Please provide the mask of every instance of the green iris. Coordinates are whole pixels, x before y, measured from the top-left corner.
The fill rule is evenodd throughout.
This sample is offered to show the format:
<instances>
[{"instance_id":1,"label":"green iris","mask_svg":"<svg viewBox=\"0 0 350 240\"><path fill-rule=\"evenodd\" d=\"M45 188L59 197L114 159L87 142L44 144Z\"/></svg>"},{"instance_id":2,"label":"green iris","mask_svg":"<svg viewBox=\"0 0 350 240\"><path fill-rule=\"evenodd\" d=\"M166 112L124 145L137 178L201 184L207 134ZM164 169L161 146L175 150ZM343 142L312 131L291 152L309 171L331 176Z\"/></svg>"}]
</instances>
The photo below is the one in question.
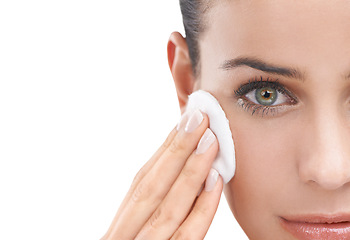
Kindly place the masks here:
<instances>
[{"instance_id":1,"label":"green iris","mask_svg":"<svg viewBox=\"0 0 350 240\"><path fill-rule=\"evenodd\" d=\"M263 105L272 105L277 99L277 91L274 89L269 87L266 87L257 89L256 90L255 96L258 102Z\"/></svg>"}]
</instances>

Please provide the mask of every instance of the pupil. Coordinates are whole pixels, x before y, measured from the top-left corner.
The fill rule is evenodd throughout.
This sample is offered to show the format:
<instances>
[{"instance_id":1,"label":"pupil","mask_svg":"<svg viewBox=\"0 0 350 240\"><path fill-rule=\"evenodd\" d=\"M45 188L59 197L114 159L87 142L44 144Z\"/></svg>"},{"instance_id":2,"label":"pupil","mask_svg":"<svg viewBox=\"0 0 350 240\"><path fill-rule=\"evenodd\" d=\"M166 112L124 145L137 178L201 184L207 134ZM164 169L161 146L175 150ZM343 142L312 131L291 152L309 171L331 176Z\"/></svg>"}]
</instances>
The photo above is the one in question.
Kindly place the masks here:
<instances>
[{"instance_id":1,"label":"pupil","mask_svg":"<svg viewBox=\"0 0 350 240\"><path fill-rule=\"evenodd\" d=\"M268 98L269 98L271 94L269 94L271 93L266 90L263 95L263 97Z\"/></svg>"},{"instance_id":2,"label":"pupil","mask_svg":"<svg viewBox=\"0 0 350 240\"><path fill-rule=\"evenodd\" d=\"M260 104L265 105L272 105L277 99L276 91L270 88L266 87L265 88L261 88L255 92L255 97Z\"/></svg>"}]
</instances>

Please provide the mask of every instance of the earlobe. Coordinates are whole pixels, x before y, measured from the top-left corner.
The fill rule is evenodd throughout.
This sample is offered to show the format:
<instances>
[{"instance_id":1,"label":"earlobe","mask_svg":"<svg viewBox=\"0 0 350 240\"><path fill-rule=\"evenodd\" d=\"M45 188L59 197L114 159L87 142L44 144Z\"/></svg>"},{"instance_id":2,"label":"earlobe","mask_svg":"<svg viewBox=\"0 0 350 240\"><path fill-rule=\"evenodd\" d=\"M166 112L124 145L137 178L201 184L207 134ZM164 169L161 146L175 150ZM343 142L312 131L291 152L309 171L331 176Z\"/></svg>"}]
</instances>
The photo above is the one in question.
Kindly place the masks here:
<instances>
[{"instance_id":1,"label":"earlobe","mask_svg":"<svg viewBox=\"0 0 350 240\"><path fill-rule=\"evenodd\" d=\"M193 91L194 84L195 80L193 73L191 60L189 54L187 45L186 40L181 34L177 32L173 32L170 37L168 43L167 47L168 59L169 67L173 77L178 97L179 105L182 113L184 112L188 99L188 95L190 95Z\"/></svg>"}]
</instances>

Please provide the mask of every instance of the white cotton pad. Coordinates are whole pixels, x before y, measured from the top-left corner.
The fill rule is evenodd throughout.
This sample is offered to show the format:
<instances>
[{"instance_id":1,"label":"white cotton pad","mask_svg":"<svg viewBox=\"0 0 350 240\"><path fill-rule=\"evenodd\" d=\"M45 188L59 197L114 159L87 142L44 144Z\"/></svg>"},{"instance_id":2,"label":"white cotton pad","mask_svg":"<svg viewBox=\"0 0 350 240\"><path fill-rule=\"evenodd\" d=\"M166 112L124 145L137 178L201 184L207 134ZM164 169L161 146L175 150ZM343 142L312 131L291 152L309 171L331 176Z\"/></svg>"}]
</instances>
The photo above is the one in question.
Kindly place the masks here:
<instances>
[{"instance_id":1,"label":"white cotton pad","mask_svg":"<svg viewBox=\"0 0 350 240\"><path fill-rule=\"evenodd\" d=\"M209 93L203 90L199 90L189 95L189 100L187 104L186 111L193 111L197 109L207 114L209 118L209 127L216 136L218 140L219 144L219 151L216 158L213 163L212 167L217 170L222 177L225 183L229 182L235 174L236 163L235 158L235 153L234 144L231 131L229 126L229 122L224 112L216 98Z\"/></svg>"}]
</instances>

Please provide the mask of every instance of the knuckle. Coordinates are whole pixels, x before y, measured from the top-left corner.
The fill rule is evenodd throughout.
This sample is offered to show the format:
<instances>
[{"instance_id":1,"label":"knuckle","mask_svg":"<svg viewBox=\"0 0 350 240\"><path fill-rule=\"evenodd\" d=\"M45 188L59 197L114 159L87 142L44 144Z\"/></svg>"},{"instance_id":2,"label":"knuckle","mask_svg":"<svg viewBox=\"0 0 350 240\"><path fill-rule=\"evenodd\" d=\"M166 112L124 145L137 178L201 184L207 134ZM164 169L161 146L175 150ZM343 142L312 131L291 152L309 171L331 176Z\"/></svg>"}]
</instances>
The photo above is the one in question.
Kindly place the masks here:
<instances>
[{"instance_id":1,"label":"knuckle","mask_svg":"<svg viewBox=\"0 0 350 240\"><path fill-rule=\"evenodd\" d=\"M202 166L197 164L199 162L193 159L189 159L188 161L182 170L181 174L186 178L190 179L189 182L196 182L203 179L201 178L204 178L204 175Z\"/></svg>"},{"instance_id":2,"label":"knuckle","mask_svg":"<svg viewBox=\"0 0 350 240\"><path fill-rule=\"evenodd\" d=\"M132 183L135 184L139 182L142 178L144 176L144 172L143 168L141 168L134 177Z\"/></svg>"},{"instance_id":3,"label":"knuckle","mask_svg":"<svg viewBox=\"0 0 350 240\"><path fill-rule=\"evenodd\" d=\"M194 178L192 177L196 176L196 170L188 166L185 166L182 171L182 175L186 178Z\"/></svg>"},{"instance_id":4,"label":"knuckle","mask_svg":"<svg viewBox=\"0 0 350 240\"><path fill-rule=\"evenodd\" d=\"M197 189L198 185L201 183L201 179L199 175L198 171L190 167L187 167L185 166L182 171L181 174L185 180L184 180L189 187Z\"/></svg>"},{"instance_id":5,"label":"knuckle","mask_svg":"<svg viewBox=\"0 0 350 240\"><path fill-rule=\"evenodd\" d=\"M160 202L162 198L162 194L160 193L159 189L155 183L149 182L144 179L142 179L135 188L132 195L131 200L135 203L139 203L147 201L151 203L156 203Z\"/></svg>"},{"instance_id":6,"label":"knuckle","mask_svg":"<svg viewBox=\"0 0 350 240\"><path fill-rule=\"evenodd\" d=\"M149 225L150 225L152 229L156 230L158 228L160 219L163 211L161 207L159 207L152 215L150 219L149 220Z\"/></svg>"},{"instance_id":7,"label":"knuckle","mask_svg":"<svg viewBox=\"0 0 350 240\"><path fill-rule=\"evenodd\" d=\"M175 212L175 211L168 208L165 208L164 205L160 205L152 215L149 220L149 224L152 229L155 230L156 230L162 227L172 225L178 225L177 217L176 217L178 213Z\"/></svg>"},{"instance_id":8,"label":"knuckle","mask_svg":"<svg viewBox=\"0 0 350 240\"><path fill-rule=\"evenodd\" d=\"M177 215L178 213L173 210L169 209L168 209L165 214L165 211L163 211L164 213L164 221L162 221L166 224L180 224L177 221Z\"/></svg>"},{"instance_id":9,"label":"knuckle","mask_svg":"<svg viewBox=\"0 0 350 240\"><path fill-rule=\"evenodd\" d=\"M193 210L193 212L194 214L199 216L200 218L205 217L207 217L209 210L208 208L202 207L195 207Z\"/></svg>"},{"instance_id":10,"label":"knuckle","mask_svg":"<svg viewBox=\"0 0 350 240\"><path fill-rule=\"evenodd\" d=\"M167 149L171 144L173 140L173 134L172 134L168 135L168 136L161 146L162 146L163 149Z\"/></svg>"},{"instance_id":11,"label":"knuckle","mask_svg":"<svg viewBox=\"0 0 350 240\"><path fill-rule=\"evenodd\" d=\"M181 229L180 229L172 236L171 240L194 240L194 239L191 235L191 234L186 232L186 233Z\"/></svg>"},{"instance_id":12,"label":"knuckle","mask_svg":"<svg viewBox=\"0 0 350 240\"><path fill-rule=\"evenodd\" d=\"M150 160L146 162L147 163L143 165L142 168L140 168L136 174L133 179L132 185L134 186L138 184L138 182L140 182L146 175L153 163L152 162L153 159L150 159Z\"/></svg>"},{"instance_id":13,"label":"knuckle","mask_svg":"<svg viewBox=\"0 0 350 240\"><path fill-rule=\"evenodd\" d=\"M143 197L144 195L145 187L143 183L141 181L136 187L134 191L133 192L131 199L134 203L142 202L144 197Z\"/></svg>"},{"instance_id":14,"label":"knuckle","mask_svg":"<svg viewBox=\"0 0 350 240\"><path fill-rule=\"evenodd\" d=\"M157 229L157 225L159 221L162 211L161 208L158 208L153 214L150 219L149 222L150 226L154 229Z\"/></svg>"},{"instance_id":15,"label":"knuckle","mask_svg":"<svg viewBox=\"0 0 350 240\"><path fill-rule=\"evenodd\" d=\"M145 181L141 181L136 187L132 195L131 199L134 203L138 203L143 202L146 200L149 195L150 191L151 191L150 188L149 184L145 183Z\"/></svg>"},{"instance_id":16,"label":"knuckle","mask_svg":"<svg viewBox=\"0 0 350 240\"><path fill-rule=\"evenodd\" d=\"M171 153L175 153L180 151L184 151L185 150L185 146L184 141L179 140L181 139L175 138L172 142L169 147L169 150Z\"/></svg>"}]
</instances>

